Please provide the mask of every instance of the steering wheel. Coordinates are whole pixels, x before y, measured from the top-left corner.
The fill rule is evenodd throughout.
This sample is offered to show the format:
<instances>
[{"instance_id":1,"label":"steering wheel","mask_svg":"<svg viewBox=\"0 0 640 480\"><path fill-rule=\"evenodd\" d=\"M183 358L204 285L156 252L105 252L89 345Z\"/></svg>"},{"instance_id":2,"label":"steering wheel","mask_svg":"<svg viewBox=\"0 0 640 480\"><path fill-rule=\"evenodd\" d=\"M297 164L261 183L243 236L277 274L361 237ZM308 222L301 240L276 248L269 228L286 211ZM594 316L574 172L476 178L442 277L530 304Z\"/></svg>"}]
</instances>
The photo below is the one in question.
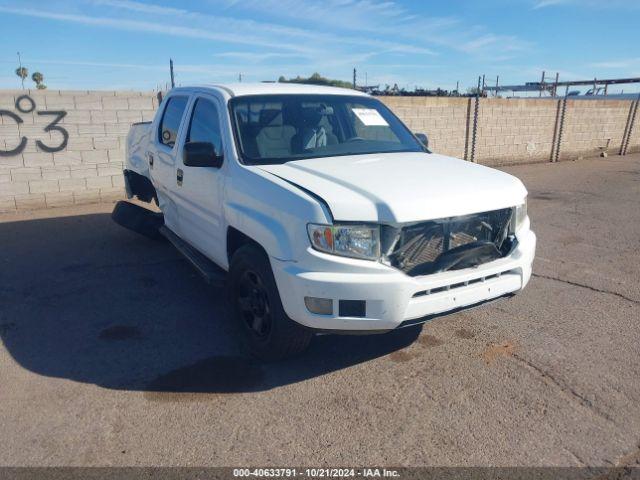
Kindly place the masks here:
<instances>
[{"instance_id":1,"label":"steering wheel","mask_svg":"<svg viewBox=\"0 0 640 480\"><path fill-rule=\"evenodd\" d=\"M365 139L361 137L357 136L355 136L346 140L346 142L364 141L365 141Z\"/></svg>"}]
</instances>

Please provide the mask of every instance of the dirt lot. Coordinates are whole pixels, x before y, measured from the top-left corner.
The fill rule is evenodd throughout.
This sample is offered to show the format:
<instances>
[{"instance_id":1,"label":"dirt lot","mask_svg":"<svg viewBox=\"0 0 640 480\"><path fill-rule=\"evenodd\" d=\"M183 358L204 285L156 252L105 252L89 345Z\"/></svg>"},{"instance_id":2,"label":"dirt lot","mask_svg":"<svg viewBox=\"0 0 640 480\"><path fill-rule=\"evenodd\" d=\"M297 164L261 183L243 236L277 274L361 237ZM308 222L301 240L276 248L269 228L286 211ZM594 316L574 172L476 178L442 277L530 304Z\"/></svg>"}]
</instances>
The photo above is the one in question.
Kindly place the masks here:
<instances>
[{"instance_id":1,"label":"dirt lot","mask_svg":"<svg viewBox=\"0 0 640 480\"><path fill-rule=\"evenodd\" d=\"M539 243L533 278L527 290L515 298L432 321L422 329L381 336L316 338L309 353L291 362L262 366L242 357L225 312L223 292L207 287L168 244L152 242L120 228L109 220L110 204L0 216L0 465L397 465L627 465L640 463L640 155L575 162L514 167L506 169L521 178L530 190L530 212Z\"/></svg>"}]
</instances>

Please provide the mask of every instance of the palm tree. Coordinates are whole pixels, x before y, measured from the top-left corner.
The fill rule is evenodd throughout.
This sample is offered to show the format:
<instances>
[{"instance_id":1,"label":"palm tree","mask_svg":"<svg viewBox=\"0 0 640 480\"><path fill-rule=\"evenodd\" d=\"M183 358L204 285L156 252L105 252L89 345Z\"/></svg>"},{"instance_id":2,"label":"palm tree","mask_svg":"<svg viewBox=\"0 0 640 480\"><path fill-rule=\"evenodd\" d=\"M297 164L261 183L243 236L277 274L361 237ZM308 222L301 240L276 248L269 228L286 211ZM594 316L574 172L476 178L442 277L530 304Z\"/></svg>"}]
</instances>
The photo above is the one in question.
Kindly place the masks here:
<instances>
[{"instance_id":1,"label":"palm tree","mask_svg":"<svg viewBox=\"0 0 640 480\"><path fill-rule=\"evenodd\" d=\"M28 76L28 72L27 68L23 67L20 67L15 70L16 75L20 77L21 79L22 85L23 90L24 88L24 79Z\"/></svg>"},{"instance_id":2,"label":"palm tree","mask_svg":"<svg viewBox=\"0 0 640 480\"><path fill-rule=\"evenodd\" d=\"M38 72L34 72L31 77L32 79L36 84L36 88L39 89L46 89L46 85L43 83L44 77L42 73Z\"/></svg>"}]
</instances>

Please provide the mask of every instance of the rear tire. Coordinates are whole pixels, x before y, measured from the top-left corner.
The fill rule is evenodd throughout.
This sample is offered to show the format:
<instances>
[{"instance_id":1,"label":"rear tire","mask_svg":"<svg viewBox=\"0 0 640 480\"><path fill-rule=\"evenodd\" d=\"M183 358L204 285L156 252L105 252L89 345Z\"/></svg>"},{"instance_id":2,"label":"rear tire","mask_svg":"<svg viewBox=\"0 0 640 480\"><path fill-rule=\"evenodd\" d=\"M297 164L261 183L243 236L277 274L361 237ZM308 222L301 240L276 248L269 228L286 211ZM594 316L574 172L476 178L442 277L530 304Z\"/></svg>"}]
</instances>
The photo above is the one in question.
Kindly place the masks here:
<instances>
[{"instance_id":1,"label":"rear tire","mask_svg":"<svg viewBox=\"0 0 640 480\"><path fill-rule=\"evenodd\" d=\"M261 249L254 245L244 245L233 256L229 271L228 290L231 309L241 336L250 353L260 359L270 361L282 359L300 354L307 348L313 336L312 331L304 328L289 318L284 311L268 257Z\"/></svg>"}]
</instances>

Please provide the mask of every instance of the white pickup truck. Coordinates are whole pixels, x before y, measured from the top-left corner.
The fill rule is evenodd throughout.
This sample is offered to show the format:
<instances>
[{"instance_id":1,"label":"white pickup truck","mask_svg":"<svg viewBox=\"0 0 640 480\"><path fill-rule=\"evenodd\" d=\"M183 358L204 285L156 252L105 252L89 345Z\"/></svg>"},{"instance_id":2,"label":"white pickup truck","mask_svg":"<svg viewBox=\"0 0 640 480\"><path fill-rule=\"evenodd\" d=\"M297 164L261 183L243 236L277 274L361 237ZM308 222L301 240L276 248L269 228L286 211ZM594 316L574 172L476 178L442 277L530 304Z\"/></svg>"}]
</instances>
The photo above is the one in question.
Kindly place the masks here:
<instances>
[{"instance_id":1,"label":"white pickup truck","mask_svg":"<svg viewBox=\"0 0 640 480\"><path fill-rule=\"evenodd\" d=\"M161 231L209 278L215 277L211 264L224 274L234 315L251 351L265 359L282 358L305 350L315 332L352 333L383 332L415 324L523 290L530 278L536 243L526 212L527 190L517 178L503 172L429 151L425 134L413 134L381 101L354 90L290 84L240 84L172 89L164 98L153 122L133 125L128 137L125 173L127 196L157 203L161 211L151 221L136 219L134 204L117 205L114 220Z\"/></svg>"}]
</instances>

